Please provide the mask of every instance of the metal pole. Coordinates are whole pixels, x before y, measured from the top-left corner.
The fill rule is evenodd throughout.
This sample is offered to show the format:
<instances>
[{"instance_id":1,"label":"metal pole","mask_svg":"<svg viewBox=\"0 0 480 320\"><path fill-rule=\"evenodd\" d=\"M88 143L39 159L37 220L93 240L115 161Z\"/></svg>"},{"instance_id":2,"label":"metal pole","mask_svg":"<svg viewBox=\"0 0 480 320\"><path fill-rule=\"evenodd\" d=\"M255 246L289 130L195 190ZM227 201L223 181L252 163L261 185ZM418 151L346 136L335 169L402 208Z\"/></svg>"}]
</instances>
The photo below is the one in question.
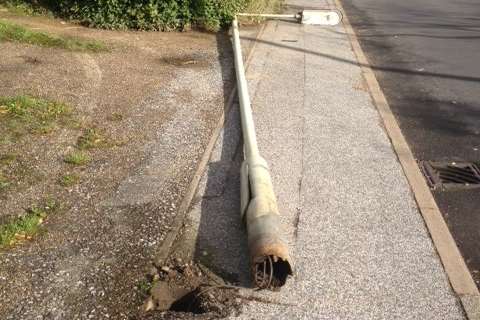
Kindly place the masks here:
<instances>
[{"instance_id":1,"label":"metal pole","mask_svg":"<svg viewBox=\"0 0 480 320\"><path fill-rule=\"evenodd\" d=\"M256 17L268 18L277 19L301 19L302 15L300 14L271 14L251 13L237 13L237 16Z\"/></svg>"},{"instance_id":2,"label":"metal pole","mask_svg":"<svg viewBox=\"0 0 480 320\"><path fill-rule=\"evenodd\" d=\"M237 18L232 23L234 53L238 92L244 144L245 161L242 165L241 174L241 213L247 227L251 266L255 285L260 288L273 288L282 286L286 281L287 277L292 274L292 267L288 249L282 237L282 232L279 217L279 213L267 163L260 155L257 143L250 100L242 56Z\"/></svg>"},{"instance_id":3,"label":"metal pole","mask_svg":"<svg viewBox=\"0 0 480 320\"><path fill-rule=\"evenodd\" d=\"M245 72L239 36L238 23L236 17L233 21L233 39L235 64L237 83L237 87L240 105L241 122L242 126L244 144L244 150L246 158L259 157L259 152L256 137L251 106L247 83L245 75Z\"/></svg>"},{"instance_id":4,"label":"metal pole","mask_svg":"<svg viewBox=\"0 0 480 320\"><path fill-rule=\"evenodd\" d=\"M295 14L272 14L250 13L238 13L237 16L256 17L271 19L294 19L298 21L303 24L320 25L332 26L340 23L342 19L342 15L339 10L331 9L318 9L314 10L303 10L302 12Z\"/></svg>"}]
</instances>

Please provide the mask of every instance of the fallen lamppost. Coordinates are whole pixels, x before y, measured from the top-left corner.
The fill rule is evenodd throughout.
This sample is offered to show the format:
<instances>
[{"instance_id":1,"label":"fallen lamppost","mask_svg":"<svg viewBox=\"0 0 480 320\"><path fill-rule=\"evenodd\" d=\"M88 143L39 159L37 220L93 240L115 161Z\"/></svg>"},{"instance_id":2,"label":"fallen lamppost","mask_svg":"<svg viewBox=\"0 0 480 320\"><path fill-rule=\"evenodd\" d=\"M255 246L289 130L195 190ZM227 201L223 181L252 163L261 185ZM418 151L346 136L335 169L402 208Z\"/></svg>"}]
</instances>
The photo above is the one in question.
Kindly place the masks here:
<instances>
[{"instance_id":1,"label":"fallen lamppost","mask_svg":"<svg viewBox=\"0 0 480 320\"><path fill-rule=\"evenodd\" d=\"M259 288L277 288L284 285L288 276L293 274L293 265L282 231L277 203L267 163L261 156L258 148L251 106L243 62L237 18L235 18L232 23L234 54L243 138L245 159L241 169L241 214L247 228L251 267L255 286ZM285 15L269 14L237 14L241 16L254 16L268 18L296 19L305 24L336 25L342 20L339 12L327 10L306 10L298 14Z\"/></svg>"}]
</instances>

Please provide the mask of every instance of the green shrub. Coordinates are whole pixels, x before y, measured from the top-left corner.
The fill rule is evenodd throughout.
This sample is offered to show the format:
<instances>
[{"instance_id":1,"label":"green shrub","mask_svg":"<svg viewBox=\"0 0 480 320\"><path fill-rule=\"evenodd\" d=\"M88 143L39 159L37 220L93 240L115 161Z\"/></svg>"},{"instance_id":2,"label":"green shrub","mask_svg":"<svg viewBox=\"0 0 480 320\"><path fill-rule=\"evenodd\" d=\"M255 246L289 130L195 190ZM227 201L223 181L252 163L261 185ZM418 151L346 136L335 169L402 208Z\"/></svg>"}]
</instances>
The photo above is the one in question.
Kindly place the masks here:
<instances>
[{"instance_id":1,"label":"green shrub","mask_svg":"<svg viewBox=\"0 0 480 320\"><path fill-rule=\"evenodd\" d=\"M222 0L196 0L192 6L193 18L196 23L208 30L217 30L229 23L235 14L245 8L249 1L245 0L230 0L226 1Z\"/></svg>"},{"instance_id":2,"label":"green shrub","mask_svg":"<svg viewBox=\"0 0 480 320\"><path fill-rule=\"evenodd\" d=\"M80 21L90 26L111 29L129 29L152 30L160 30L164 31L176 29L182 29L191 22L191 17L189 8L190 0L84 0L64 0L59 2L59 10L60 14Z\"/></svg>"},{"instance_id":3,"label":"green shrub","mask_svg":"<svg viewBox=\"0 0 480 320\"><path fill-rule=\"evenodd\" d=\"M274 3L280 2L280 0L62 0L58 1L50 0L0 0L0 4L9 2L10 6L29 3L32 8L46 8L57 15L66 18L77 20L89 26L110 29L124 29L157 30L165 31L172 30L181 30L192 24L211 31L216 31L228 25L236 12L253 7L262 9Z\"/></svg>"}]
</instances>

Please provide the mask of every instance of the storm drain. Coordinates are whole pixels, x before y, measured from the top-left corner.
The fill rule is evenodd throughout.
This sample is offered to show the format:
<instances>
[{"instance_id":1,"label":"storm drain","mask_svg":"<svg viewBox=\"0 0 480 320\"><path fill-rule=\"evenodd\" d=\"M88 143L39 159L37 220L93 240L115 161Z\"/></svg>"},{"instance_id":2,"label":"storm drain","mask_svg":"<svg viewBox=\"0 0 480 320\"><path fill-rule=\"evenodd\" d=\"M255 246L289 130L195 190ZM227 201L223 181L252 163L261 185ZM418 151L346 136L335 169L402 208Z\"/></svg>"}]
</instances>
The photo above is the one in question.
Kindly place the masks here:
<instances>
[{"instance_id":1,"label":"storm drain","mask_svg":"<svg viewBox=\"0 0 480 320\"><path fill-rule=\"evenodd\" d=\"M419 163L429 185L432 189L445 188L480 188L480 169L475 163L463 162L441 162L423 161Z\"/></svg>"}]
</instances>

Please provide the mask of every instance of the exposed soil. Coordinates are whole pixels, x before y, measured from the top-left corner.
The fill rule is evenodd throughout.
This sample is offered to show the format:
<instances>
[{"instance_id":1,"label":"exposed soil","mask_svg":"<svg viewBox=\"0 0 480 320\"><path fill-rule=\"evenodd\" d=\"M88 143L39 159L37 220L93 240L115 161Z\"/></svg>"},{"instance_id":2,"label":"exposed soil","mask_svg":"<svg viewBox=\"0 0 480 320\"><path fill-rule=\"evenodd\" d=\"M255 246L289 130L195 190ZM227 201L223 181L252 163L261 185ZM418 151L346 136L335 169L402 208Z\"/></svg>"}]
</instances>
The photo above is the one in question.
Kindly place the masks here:
<instances>
[{"instance_id":1,"label":"exposed soil","mask_svg":"<svg viewBox=\"0 0 480 320\"><path fill-rule=\"evenodd\" d=\"M179 260L154 270L150 275L152 286L150 294L144 305L144 313L138 318L143 319L216 319L228 317L228 316L238 314L244 298L238 292L236 287L227 285L203 265L191 262L182 264Z\"/></svg>"},{"instance_id":2,"label":"exposed soil","mask_svg":"<svg viewBox=\"0 0 480 320\"><path fill-rule=\"evenodd\" d=\"M28 241L0 250L0 313L3 319L126 319L136 317L146 296L141 288L150 263L168 231L177 209L215 125L224 107L224 101L234 83L229 41L226 36L193 32L185 33L158 33L99 31L44 18L16 17L0 11L1 18L38 30L105 41L110 52L90 54L5 42L0 43L0 96L28 95L65 103L72 108L72 125L58 127L46 134L28 134L13 141L3 141L0 145L0 156L15 157L8 163L0 163L1 168L11 180L7 188L0 190L0 224L24 213L26 208L52 198L60 205L60 210L44 219L41 232ZM84 165L76 166L63 162L66 155L80 148L79 142L88 128L100 133L104 142L84 149L91 161ZM216 294L212 307L202 294L199 307L213 311L220 296ZM72 184L60 183L65 174L77 177ZM178 269L179 275L187 269Z\"/></svg>"}]
</instances>

